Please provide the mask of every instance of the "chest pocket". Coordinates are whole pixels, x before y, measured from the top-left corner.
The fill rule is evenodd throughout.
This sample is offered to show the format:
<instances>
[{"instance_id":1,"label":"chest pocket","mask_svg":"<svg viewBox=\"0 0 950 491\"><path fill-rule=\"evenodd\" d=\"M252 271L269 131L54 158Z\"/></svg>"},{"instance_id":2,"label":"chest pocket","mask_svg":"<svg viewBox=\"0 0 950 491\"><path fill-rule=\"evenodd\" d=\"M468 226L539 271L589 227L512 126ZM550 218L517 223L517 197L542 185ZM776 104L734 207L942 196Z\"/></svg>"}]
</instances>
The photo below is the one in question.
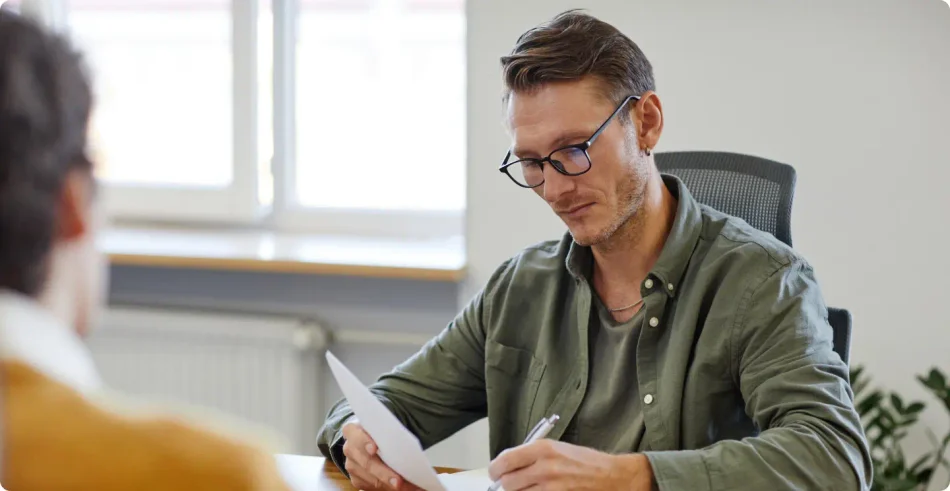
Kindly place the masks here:
<instances>
[{"instance_id":1,"label":"chest pocket","mask_svg":"<svg viewBox=\"0 0 950 491\"><path fill-rule=\"evenodd\" d=\"M486 343L486 389L490 416L498 415L504 418L523 436L526 432L546 365L529 351L504 345L489 339Z\"/></svg>"}]
</instances>

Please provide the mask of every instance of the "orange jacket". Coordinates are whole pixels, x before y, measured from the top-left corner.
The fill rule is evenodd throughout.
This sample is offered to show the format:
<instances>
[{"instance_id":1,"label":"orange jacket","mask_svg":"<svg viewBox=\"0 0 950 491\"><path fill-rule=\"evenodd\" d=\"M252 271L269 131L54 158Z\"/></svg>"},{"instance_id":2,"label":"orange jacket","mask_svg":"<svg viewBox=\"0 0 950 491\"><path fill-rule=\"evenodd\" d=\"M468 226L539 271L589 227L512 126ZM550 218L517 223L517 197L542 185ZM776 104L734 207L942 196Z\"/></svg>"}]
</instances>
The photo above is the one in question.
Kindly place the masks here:
<instances>
[{"instance_id":1,"label":"orange jacket","mask_svg":"<svg viewBox=\"0 0 950 491\"><path fill-rule=\"evenodd\" d=\"M81 352L82 343L66 327L57 325L25 299L10 299L10 294L0 294L0 444L0 484L9 491L90 489L98 491L121 490L252 490L283 491L288 489L278 471L273 455L262 451L250 441L212 431L187 421L181 416L148 414L105 398L87 353Z\"/></svg>"}]
</instances>

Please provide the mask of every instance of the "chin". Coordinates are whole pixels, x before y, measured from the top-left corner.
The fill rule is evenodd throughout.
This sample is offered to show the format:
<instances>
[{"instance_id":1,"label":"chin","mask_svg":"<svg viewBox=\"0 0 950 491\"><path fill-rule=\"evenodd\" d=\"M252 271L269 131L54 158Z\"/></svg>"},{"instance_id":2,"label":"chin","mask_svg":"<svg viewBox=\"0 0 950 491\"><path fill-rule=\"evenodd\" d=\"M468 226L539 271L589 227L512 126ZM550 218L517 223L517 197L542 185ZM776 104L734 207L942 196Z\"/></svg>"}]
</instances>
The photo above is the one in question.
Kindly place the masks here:
<instances>
[{"instance_id":1,"label":"chin","mask_svg":"<svg viewBox=\"0 0 950 491\"><path fill-rule=\"evenodd\" d=\"M580 246L589 247L596 245L606 239L604 230L592 230L585 227L578 227L574 229L568 228L574 241Z\"/></svg>"},{"instance_id":2,"label":"chin","mask_svg":"<svg viewBox=\"0 0 950 491\"><path fill-rule=\"evenodd\" d=\"M599 220L594 223L594 220L587 220L586 223L577 223L567 226L570 232L574 241L579 245L586 247L591 247L608 241L621 227L627 220L618 219L616 220Z\"/></svg>"}]
</instances>

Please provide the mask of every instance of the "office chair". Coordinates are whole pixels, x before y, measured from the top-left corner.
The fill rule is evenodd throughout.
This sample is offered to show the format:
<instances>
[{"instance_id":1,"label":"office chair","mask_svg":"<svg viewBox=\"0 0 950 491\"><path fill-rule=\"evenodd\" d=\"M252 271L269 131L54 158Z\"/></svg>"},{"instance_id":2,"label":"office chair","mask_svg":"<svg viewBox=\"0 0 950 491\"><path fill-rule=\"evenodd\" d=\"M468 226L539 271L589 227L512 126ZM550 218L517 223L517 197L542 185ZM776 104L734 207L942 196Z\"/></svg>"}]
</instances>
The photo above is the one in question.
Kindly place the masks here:
<instances>
[{"instance_id":1,"label":"office chair","mask_svg":"<svg viewBox=\"0 0 950 491\"><path fill-rule=\"evenodd\" d=\"M796 172L792 166L754 156L725 152L693 151L663 152L655 154L655 160L660 172L678 176L698 201L719 211L742 219L754 227L771 234L786 244L792 247L791 226L791 213L796 181ZM849 360L852 323L851 314L845 309L828 307L828 319L833 331L833 348L847 365Z\"/></svg>"}]
</instances>

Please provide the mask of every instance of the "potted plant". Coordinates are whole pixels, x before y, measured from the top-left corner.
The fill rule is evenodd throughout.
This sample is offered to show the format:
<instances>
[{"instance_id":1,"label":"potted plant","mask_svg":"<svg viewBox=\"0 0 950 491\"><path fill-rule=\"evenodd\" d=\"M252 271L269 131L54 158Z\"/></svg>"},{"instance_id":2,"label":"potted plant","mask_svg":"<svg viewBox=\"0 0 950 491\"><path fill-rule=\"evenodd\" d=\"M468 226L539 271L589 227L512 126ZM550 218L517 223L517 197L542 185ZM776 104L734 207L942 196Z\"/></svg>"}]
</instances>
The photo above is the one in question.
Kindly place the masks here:
<instances>
[{"instance_id":1,"label":"potted plant","mask_svg":"<svg viewBox=\"0 0 950 491\"><path fill-rule=\"evenodd\" d=\"M942 467L950 471L950 464L945 457L950 441L950 433L938 439L931 430L926 430L934 447L912 462L907 461L902 445L909 428L918 423L919 416L927 406L923 401L905 401L898 393L872 388L863 367L859 366L852 369L850 375L856 403L870 446L874 474L871 491L925 491L929 489L936 471ZM916 379L940 402L950 416L950 385L945 374L934 367L926 376L917 375Z\"/></svg>"}]
</instances>

